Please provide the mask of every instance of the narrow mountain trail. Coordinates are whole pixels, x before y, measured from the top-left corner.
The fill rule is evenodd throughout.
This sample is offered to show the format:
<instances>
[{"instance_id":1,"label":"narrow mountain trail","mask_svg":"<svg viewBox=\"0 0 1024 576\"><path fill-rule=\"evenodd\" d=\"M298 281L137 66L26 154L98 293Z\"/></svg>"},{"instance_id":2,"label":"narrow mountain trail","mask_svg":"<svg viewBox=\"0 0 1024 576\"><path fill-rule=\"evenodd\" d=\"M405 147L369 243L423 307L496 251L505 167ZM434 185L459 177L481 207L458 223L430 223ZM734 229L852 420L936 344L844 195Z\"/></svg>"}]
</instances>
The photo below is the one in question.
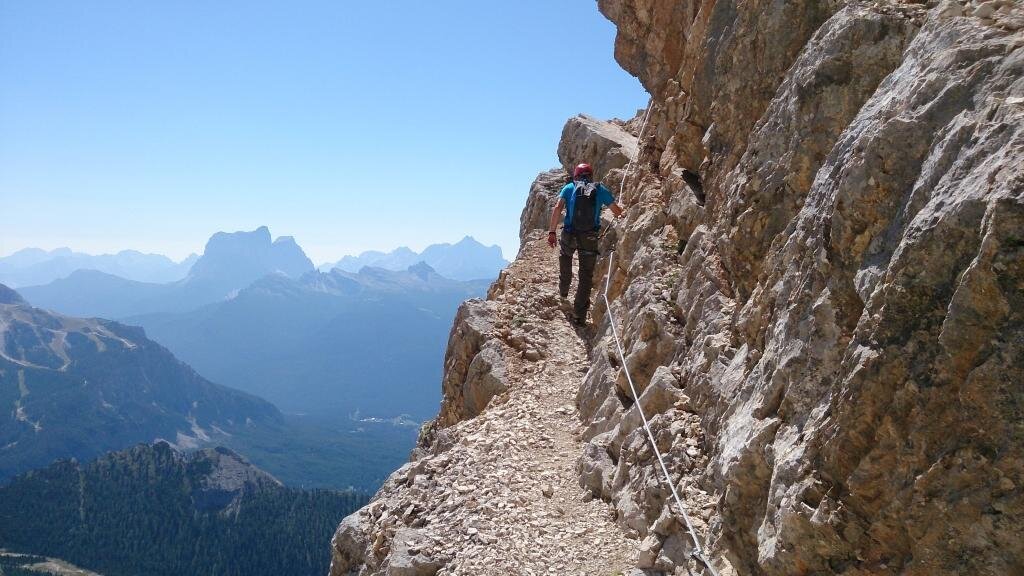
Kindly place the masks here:
<instances>
[{"instance_id":1,"label":"narrow mountain trail","mask_svg":"<svg viewBox=\"0 0 1024 576\"><path fill-rule=\"evenodd\" d=\"M378 529L378 540L371 544L373 556L383 561L363 573L465 575L616 575L635 565L638 543L615 524L615 510L580 486L577 464L583 445L580 439L582 428L573 401L588 364L585 345L559 306L557 291L557 254L539 237L532 237L490 295L499 306L493 337L501 339L509 390L493 398L483 413L445 429L450 447L410 463L387 482L393 489L386 486L366 510Z\"/></svg>"},{"instance_id":2,"label":"narrow mountain trail","mask_svg":"<svg viewBox=\"0 0 1024 576\"><path fill-rule=\"evenodd\" d=\"M585 343L559 307L557 292L557 250L549 248L543 238L531 238L507 273L505 294L495 295L500 308L496 328L504 339L522 352L506 354L509 381L515 383L507 394L496 398L480 418L487 434L478 440L483 451L508 449L517 462L511 498L520 500L521 506L507 506L496 524L507 527L510 547L496 547L497 554L466 559L467 573L485 573L489 567L496 573L618 574L634 563L638 542L629 539L615 523L615 510L580 488L577 464L583 445L579 438L583 428L575 410L575 398L581 380L589 367ZM494 463L509 467L501 457Z\"/></svg>"}]
</instances>

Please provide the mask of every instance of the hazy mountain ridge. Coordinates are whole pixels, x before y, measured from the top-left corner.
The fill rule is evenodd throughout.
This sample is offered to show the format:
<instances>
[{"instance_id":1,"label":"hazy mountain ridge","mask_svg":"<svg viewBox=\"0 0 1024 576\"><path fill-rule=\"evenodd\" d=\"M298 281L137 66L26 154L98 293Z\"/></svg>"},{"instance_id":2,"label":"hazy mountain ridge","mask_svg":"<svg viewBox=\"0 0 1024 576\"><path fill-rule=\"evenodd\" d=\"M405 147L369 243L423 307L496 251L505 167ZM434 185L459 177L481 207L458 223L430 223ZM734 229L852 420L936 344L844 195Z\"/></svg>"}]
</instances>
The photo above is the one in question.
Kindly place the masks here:
<instances>
[{"instance_id":1,"label":"hazy mountain ridge","mask_svg":"<svg viewBox=\"0 0 1024 576\"><path fill-rule=\"evenodd\" d=\"M175 294L180 291L181 282L159 284L134 281L96 270L76 270L66 277L41 286L30 286L19 288L18 292L34 305L61 313L75 316L119 319L141 311L171 307L177 308Z\"/></svg>"},{"instance_id":2,"label":"hazy mountain ridge","mask_svg":"<svg viewBox=\"0 0 1024 576\"><path fill-rule=\"evenodd\" d=\"M288 488L241 456L223 447L183 454L166 443L136 446L104 455L87 464L68 459L19 476L0 489L0 547L38 555L57 556L110 576L205 574L251 576L317 576L327 571L328 555L322 544L339 518L367 500L361 493L319 490L305 491Z\"/></svg>"},{"instance_id":3,"label":"hazy mountain ridge","mask_svg":"<svg viewBox=\"0 0 1024 576\"><path fill-rule=\"evenodd\" d=\"M141 329L103 320L74 318L55 314L9 299L0 305L0 402L14 408L0 425L0 478L39 466L63 457L89 458L142 441L163 438L183 446L197 446L247 426L279 425L283 418L274 406L256 397L211 383L146 336Z\"/></svg>"},{"instance_id":4,"label":"hazy mountain ridge","mask_svg":"<svg viewBox=\"0 0 1024 576\"><path fill-rule=\"evenodd\" d=\"M282 236L272 241L269 229L264 226L250 232L216 233L208 240L202 256L195 261L186 277L176 282L163 284L139 282L92 270L78 270L67 277L45 285L20 288L19 292L34 305L68 314L119 319L134 315L164 312L184 312L231 297L238 291L266 275L278 273L296 278L314 269L312 263L292 237Z\"/></svg>"},{"instance_id":5,"label":"hazy mountain ridge","mask_svg":"<svg viewBox=\"0 0 1024 576\"><path fill-rule=\"evenodd\" d=\"M230 299L183 314L157 314L132 317L128 321L145 326L149 334L195 368L216 381L263 396L286 411L326 415L359 411L370 416L390 417L405 413L422 420L435 410L440 395L434 384L440 376L441 358L451 318L461 301L485 294L489 281L462 282L443 277L422 262L401 272L364 266L357 274L336 269L329 273L311 272L296 280L279 274L262 278Z\"/></svg>"},{"instance_id":6,"label":"hazy mountain ridge","mask_svg":"<svg viewBox=\"0 0 1024 576\"><path fill-rule=\"evenodd\" d=\"M161 254L148 254L133 250L123 250L114 254L94 255L76 252L66 247L48 251L36 248L27 248L0 259L0 282L15 288L45 284L66 277L77 270L93 270L140 282L161 283L177 281L185 277L199 256L192 254L178 263Z\"/></svg>"},{"instance_id":7,"label":"hazy mountain ridge","mask_svg":"<svg viewBox=\"0 0 1024 576\"><path fill-rule=\"evenodd\" d=\"M48 464L59 458L89 459L107 451L161 438L188 449L219 443L237 449L291 485L372 488L403 458L415 432L387 424L366 424L337 417L328 422L306 421L283 417L276 407L259 397L210 382L145 335L143 329L105 320L68 317L31 307L12 290L0 284L0 403L12 407L7 420L0 421L0 479Z\"/></svg>"},{"instance_id":8,"label":"hazy mountain ridge","mask_svg":"<svg viewBox=\"0 0 1024 576\"><path fill-rule=\"evenodd\" d=\"M509 264L497 245L485 246L469 236L454 244L446 243L432 244L419 253L405 247L400 247L386 253L379 251L366 251L357 256L346 256L337 262L325 264L318 268L326 273L334 269L338 269L349 272L357 272L362 268L367 266L395 270L403 270L419 262L424 262L434 269L439 275L458 280L494 279L500 270Z\"/></svg>"},{"instance_id":9,"label":"hazy mountain ridge","mask_svg":"<svg viewBox=\"0 0 1024 576\"><path fill-rule=\"evenodd\" d=\"M264 426L231 431L232 436L217 436L204 426L207 435L239 450L289 483L317 486L356 486L371 489L407 454L415 432L405 427L376 422L358 422L339 415L364 414L378 419L407 414L420 421L433 411L439 397L435 387L448 321L458 302L485 293L487 281L462 282L445 278L423 263L399 272L366 267L360 274L337 270L329 274L318 273L290 236L271 241L269 230L263 227L250 232L214 234L187 279L167 284L141 283L93 270L80 270L49 285L22 289L31 299L79 317L114 317L147 327L147 333L213 381L261 395L293 412L320 416L313 418L289 417ZM48 457L80 455L72 439L54 443L44 457L18 464L14 471L49 463ZM120 448L126 444L106 442L87 453ZM4 286L0 298L20 302L18 294ZM68 424L81 425L92 417L89 412L81 421L72 418ZM152 441L156 436L141 435L131 441ZM136 315L139 310L160 312ZM165 437L177 442L175 433Z\"/></svg>"},{"instance_id":10,"label":"hazy mountain ridge","mask_svg":"<svg viewBox=\"0 0 1024 576\"><path fill-rule=\"evenodd\" d=\"M311 261L291 236L283 236L273 239L268 228L263 226L252 231L216 232L208 241L201 257L196 258L185 277L174 282L144 282L104 270L80 268L45 284L19 287L19 292L34 305L66 314L117 319L149 314L189 312L206 305L233 298L242 290L265 277L279 275L295 279L316 270ZM390 253L368 252L359 257L345 257L336 265L324 265L320 269L329 273L333 269L355 274L366 267L402 272L421 262L427 263L433 274L458 281L493 280L506 263L498 246L486 247L467 236L455 244L433 244L418 254L406 248L399 248ZM17 262L31 262L41 256L29 248L11 256Z\"/></svg>"},{"instance_id":11,"label":"hazy mountain ridge","mask_svg":"<svg viewBox=\"0 0 1024 576\"><path fill-rule=\"evenodd\" d=\"M492 279L457 280L441 274L424 261L419 261L401 270L389 269L366 265L356 272L335 269L327 273L315 273L302 278L301 283L314 289L321 289L337 294L371 293L372 292L394 294L430 294L451 292L464 294L467 299L488 287Z\"/></svg>"}]
</instances>

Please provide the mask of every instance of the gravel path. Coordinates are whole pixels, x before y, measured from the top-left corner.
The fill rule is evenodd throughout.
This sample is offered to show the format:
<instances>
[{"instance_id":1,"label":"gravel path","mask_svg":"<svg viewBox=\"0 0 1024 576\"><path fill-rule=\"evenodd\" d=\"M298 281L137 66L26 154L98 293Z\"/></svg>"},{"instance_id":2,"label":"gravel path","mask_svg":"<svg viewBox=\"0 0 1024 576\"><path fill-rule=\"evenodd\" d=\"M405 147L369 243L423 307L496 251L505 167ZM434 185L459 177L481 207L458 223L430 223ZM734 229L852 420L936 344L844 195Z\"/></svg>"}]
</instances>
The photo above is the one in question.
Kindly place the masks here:
<instances>
[{"instance_id":1,"label":"gravel path","mask_svg":"<svg viewBox=\"0 0 1024 576\"><path fill-rule=\"evenodd\" d=\"M395 535L388 543L382 537L379 545L390 547L385 573L450 575L616 575L635 565L638 542L627 537L614 521L614 510L580 487L577 462L582 449L581 426L573 401L588 364L584 344L561 310L557 293L557 255L539 238L531 242L507 272L503 293L496 296L498 316L493 335L501 339L510 389L493 399L483 414L447 429L455 443L447 451L417 460L410 468L402 489L383 495L368 507L376 525Z\"/></svg>"},{"instance_id":2,"label":"gravel path","mask_svg":"<svg viewBox=\"0 0 1024 576\"><path fill-rule=\"evenodd\" d=\"M557 253L539 240L531 243L509 271L507 296L500 297L498 330L514 343L520 335L527 358L534 349L541 357L533 362L512 351L507 355L510 382L515 383L509 394L497 400L475 423L487 434L468 435L468 452L476 456L486 477L485 485L498 491L497 510L493 523L502 533L498 541L478 556L472 554L451 564L452 574L617 574L625 570L638 543L627 539L614 520L614 512L606 503L592 499L580 486L576 464L583 445L578 437L582 429L573 403L579 384L589 365L583 341L557 307Z\"/></svg>"}]
</instances>

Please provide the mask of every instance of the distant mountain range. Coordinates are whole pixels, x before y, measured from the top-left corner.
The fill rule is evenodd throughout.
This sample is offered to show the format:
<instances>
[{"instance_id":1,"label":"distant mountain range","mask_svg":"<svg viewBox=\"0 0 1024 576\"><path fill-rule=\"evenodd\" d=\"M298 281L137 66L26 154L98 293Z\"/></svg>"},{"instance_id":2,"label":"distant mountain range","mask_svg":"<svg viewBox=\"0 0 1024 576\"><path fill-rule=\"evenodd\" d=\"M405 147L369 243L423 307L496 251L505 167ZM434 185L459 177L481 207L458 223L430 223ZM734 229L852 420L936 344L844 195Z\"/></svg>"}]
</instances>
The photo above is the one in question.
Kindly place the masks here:
<instances>
[{"instance_id":1,"label":"distant mountain range","mask_svg":"<svg viewBox=\"0 0 1024 576\"><path fill-rule=\"evenodd\" d=\"M326 273L335 268L349 272L357 272L365 266L369 266L391 270L403 270L419 262L425 262L439 274L448 278L460 280L494 279L500 270L509 264L503 257L501 250L497 245L486 246L467 236L455 244L444 243L430 245L419 254L406 247L401 247L386 253L378 251L366 251L357 256L346 256L337 262L322 265L318 268Z\"/></svg>"},{"instance_id":2,"label":"distant mountain range","mask_svg":"<svg viewBox=\"0 0 1024 576\"><path fill-rule=\"evenodd\" d=\"M163 283L176 281L184 278L199 257L193 254L178 263L165 256L156 254L147 254L131 250L126 250L113 254L93 255L75 252L68 248L60 248L50 251L34 248L26 248L5 257L0 257L0 282L15 288L19 287L45 284L67 276L77 270L93 270L140 282Z\"/></svg>"},{"instance_id":3,"label":"distant mountain range","mask_svg":"<svg viewBox=\"0 0 1024 576\"><path fill-rule=\"evenodd\" d=\"M264 277L232 298L185 314L159 314L131 317L126 321L143 326L151 337L169 347L175 354L215 381L262 396L287 412L298 412L317 416L342 415L358 411L367 416L393 416L404 413L421 420L436 413L444 349L454 312L463 300L485 295L489 281L464 282L447 279L422 262L399 272L364 266L357 274L336 269L329 273L309 273L297 280L281 275Z\"/></svg>"},{"instance_id":4,"label":"distant mountain range","mask_svg":"<svg viewBox=\"0 0 1024 576\"><path fill-rule=\"evenodd\" d=\"M186 312L207 304L228 298L258 279L273 273L295 278L314 269L313 264L291 237L280 237L272 241L268 228L261 227L251 232L216 233L208 241L203 254L192 266L187 276L176 282L162 284L133 281L95 270L77 270L67 277L45 285L19 288L19 292L34 305L67 314L120 319L128 316L161 312Z\"/></svg>"},{"instance_id":5,"label":"distant mountain range","mask_svg":"<svg viewBox=\"0 0 1024 576\"><path fill-rule=\"evenodd\" d=\"M371 490L404 459L415 437L415 427L392 419L406 414L415 423L436 413L444 349L454 311L463 300L484 295L491 278L468 281L449 279L418 258L401 271L361 265L358 271L319 272L291 237L272 238L267 227L252 232L216 233L183 279L165 283L139 282L96 270L79 270L49 284L18 289L31 306L14 291L0 284L0 402L13 407L8 421L0 421L0 479L67 457L89 458L136 443L163 438L181 447L223 444L238 450L289 484L309 486L353 486ZM419 254L455 270L481 269L472 260L482 246L468 238L454 245L436 245ZM13 261L28 266L38 254L21 251Z\"/></svg>"},{"instance_id":6,"label":"distant mountain range","mask_svg":"<svg viewBox=\"0 0 1024 576\"><path fill-rule=\"evenodd\" d=\"M66 276L44 285L19 287L19 292L34 305L67 314L118 319L148 314L188 312L202 306L231 298L257 280L269 275L279 275L294 279L314 270L313 264L292 237L284 236L272 240L268 228L261 227L251 232L216 233L208 241L202 256L195 260L185 278L169 283L142 282L93 268L77 269ZM399 248L389 253L365 252L358 257L347 256L337 263L321 266L326 273L335 268L348 272L356 272L367 266L400 272L423 261L439 275L456 280L493 280L506 263L498 246L485 247L468 236L455 244L433 244L419 254L406 248ZM30 261L20 255L18 261Z\"/></svg>"},{"instance_id":7,"label":"distant mountain range","mask_svg":"<svg viewBox=\"0 0 1024 576\"><path fill-rule=\"evenodd\" d=\"M185 279L165 284L135 282L93 270L80 270L47 285L21 288L19 292L34 305L74 316L112 318L144 327L149 335L211 380L265 397L287 412L321 416L358 413L385 418L407 413L417 420L430 417L436 410L443 352L454 311L463 300L484 295L488 285L505 263L497 246L487 248L468 237L455 244L434 244L419 254L400 248L386 258L359 257L385 266L355 265L353 260L342 261L349 270L337 268L328 273L317 272L300 247L289 236L272 240L269 230L264 226L252 232L215 233ZM462 281L448 278L423 260L436 262L459 277L485 276L482 280ZM405 261L410 263L399 270L387 269Z\"/></svg>"},{"instance_id":8,"label":"distant mountain range","mask_svg":"<svg viewBox=\"0 0 1024 576\"><path fill-rule=\"evenodd\" d=\"M18 477L0 488L0 548L37 555L59 557L108 576L211 574L226 576L321 576L329 571L329 540L337 522L366 502L366 496L356 492L305 491L288 488L229 449L217 448L182 454L164 442L109 453L87 464L65 460Z\"/></svg>"}]
</instances>

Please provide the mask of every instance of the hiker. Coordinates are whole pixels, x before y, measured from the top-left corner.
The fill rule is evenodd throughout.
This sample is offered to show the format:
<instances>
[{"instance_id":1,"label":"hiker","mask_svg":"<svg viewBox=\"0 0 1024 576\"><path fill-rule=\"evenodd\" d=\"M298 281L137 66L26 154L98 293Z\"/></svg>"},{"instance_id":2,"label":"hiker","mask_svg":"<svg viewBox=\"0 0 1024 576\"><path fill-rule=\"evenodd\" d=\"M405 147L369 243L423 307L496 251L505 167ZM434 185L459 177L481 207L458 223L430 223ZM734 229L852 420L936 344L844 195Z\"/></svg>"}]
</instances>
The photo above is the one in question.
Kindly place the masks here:
<instances>
[{"instance_id":1,"label":"hiker","mask_svg":"<svg viewBox=\"0 0 1024 576\"><path fill-rule=\"evenodd\" d=\"M565 185L561 190L550 219L548 242L551 247L555 246L557 225L563 209L567 207L560 241L559 268L559 291L563 301L567 299L572 276L572 260L574 252L579 251L578 285L573 306L574 314L572 320L577 325L585 325L593 282L593 274L599 250L599 231L601 223L601 209L608 205L617 219L625 212L615 201L610 191L603 184L592 182L593 170L589 164L581 163L573 170L573 181Z\"/></svg>"}]
</instances>

